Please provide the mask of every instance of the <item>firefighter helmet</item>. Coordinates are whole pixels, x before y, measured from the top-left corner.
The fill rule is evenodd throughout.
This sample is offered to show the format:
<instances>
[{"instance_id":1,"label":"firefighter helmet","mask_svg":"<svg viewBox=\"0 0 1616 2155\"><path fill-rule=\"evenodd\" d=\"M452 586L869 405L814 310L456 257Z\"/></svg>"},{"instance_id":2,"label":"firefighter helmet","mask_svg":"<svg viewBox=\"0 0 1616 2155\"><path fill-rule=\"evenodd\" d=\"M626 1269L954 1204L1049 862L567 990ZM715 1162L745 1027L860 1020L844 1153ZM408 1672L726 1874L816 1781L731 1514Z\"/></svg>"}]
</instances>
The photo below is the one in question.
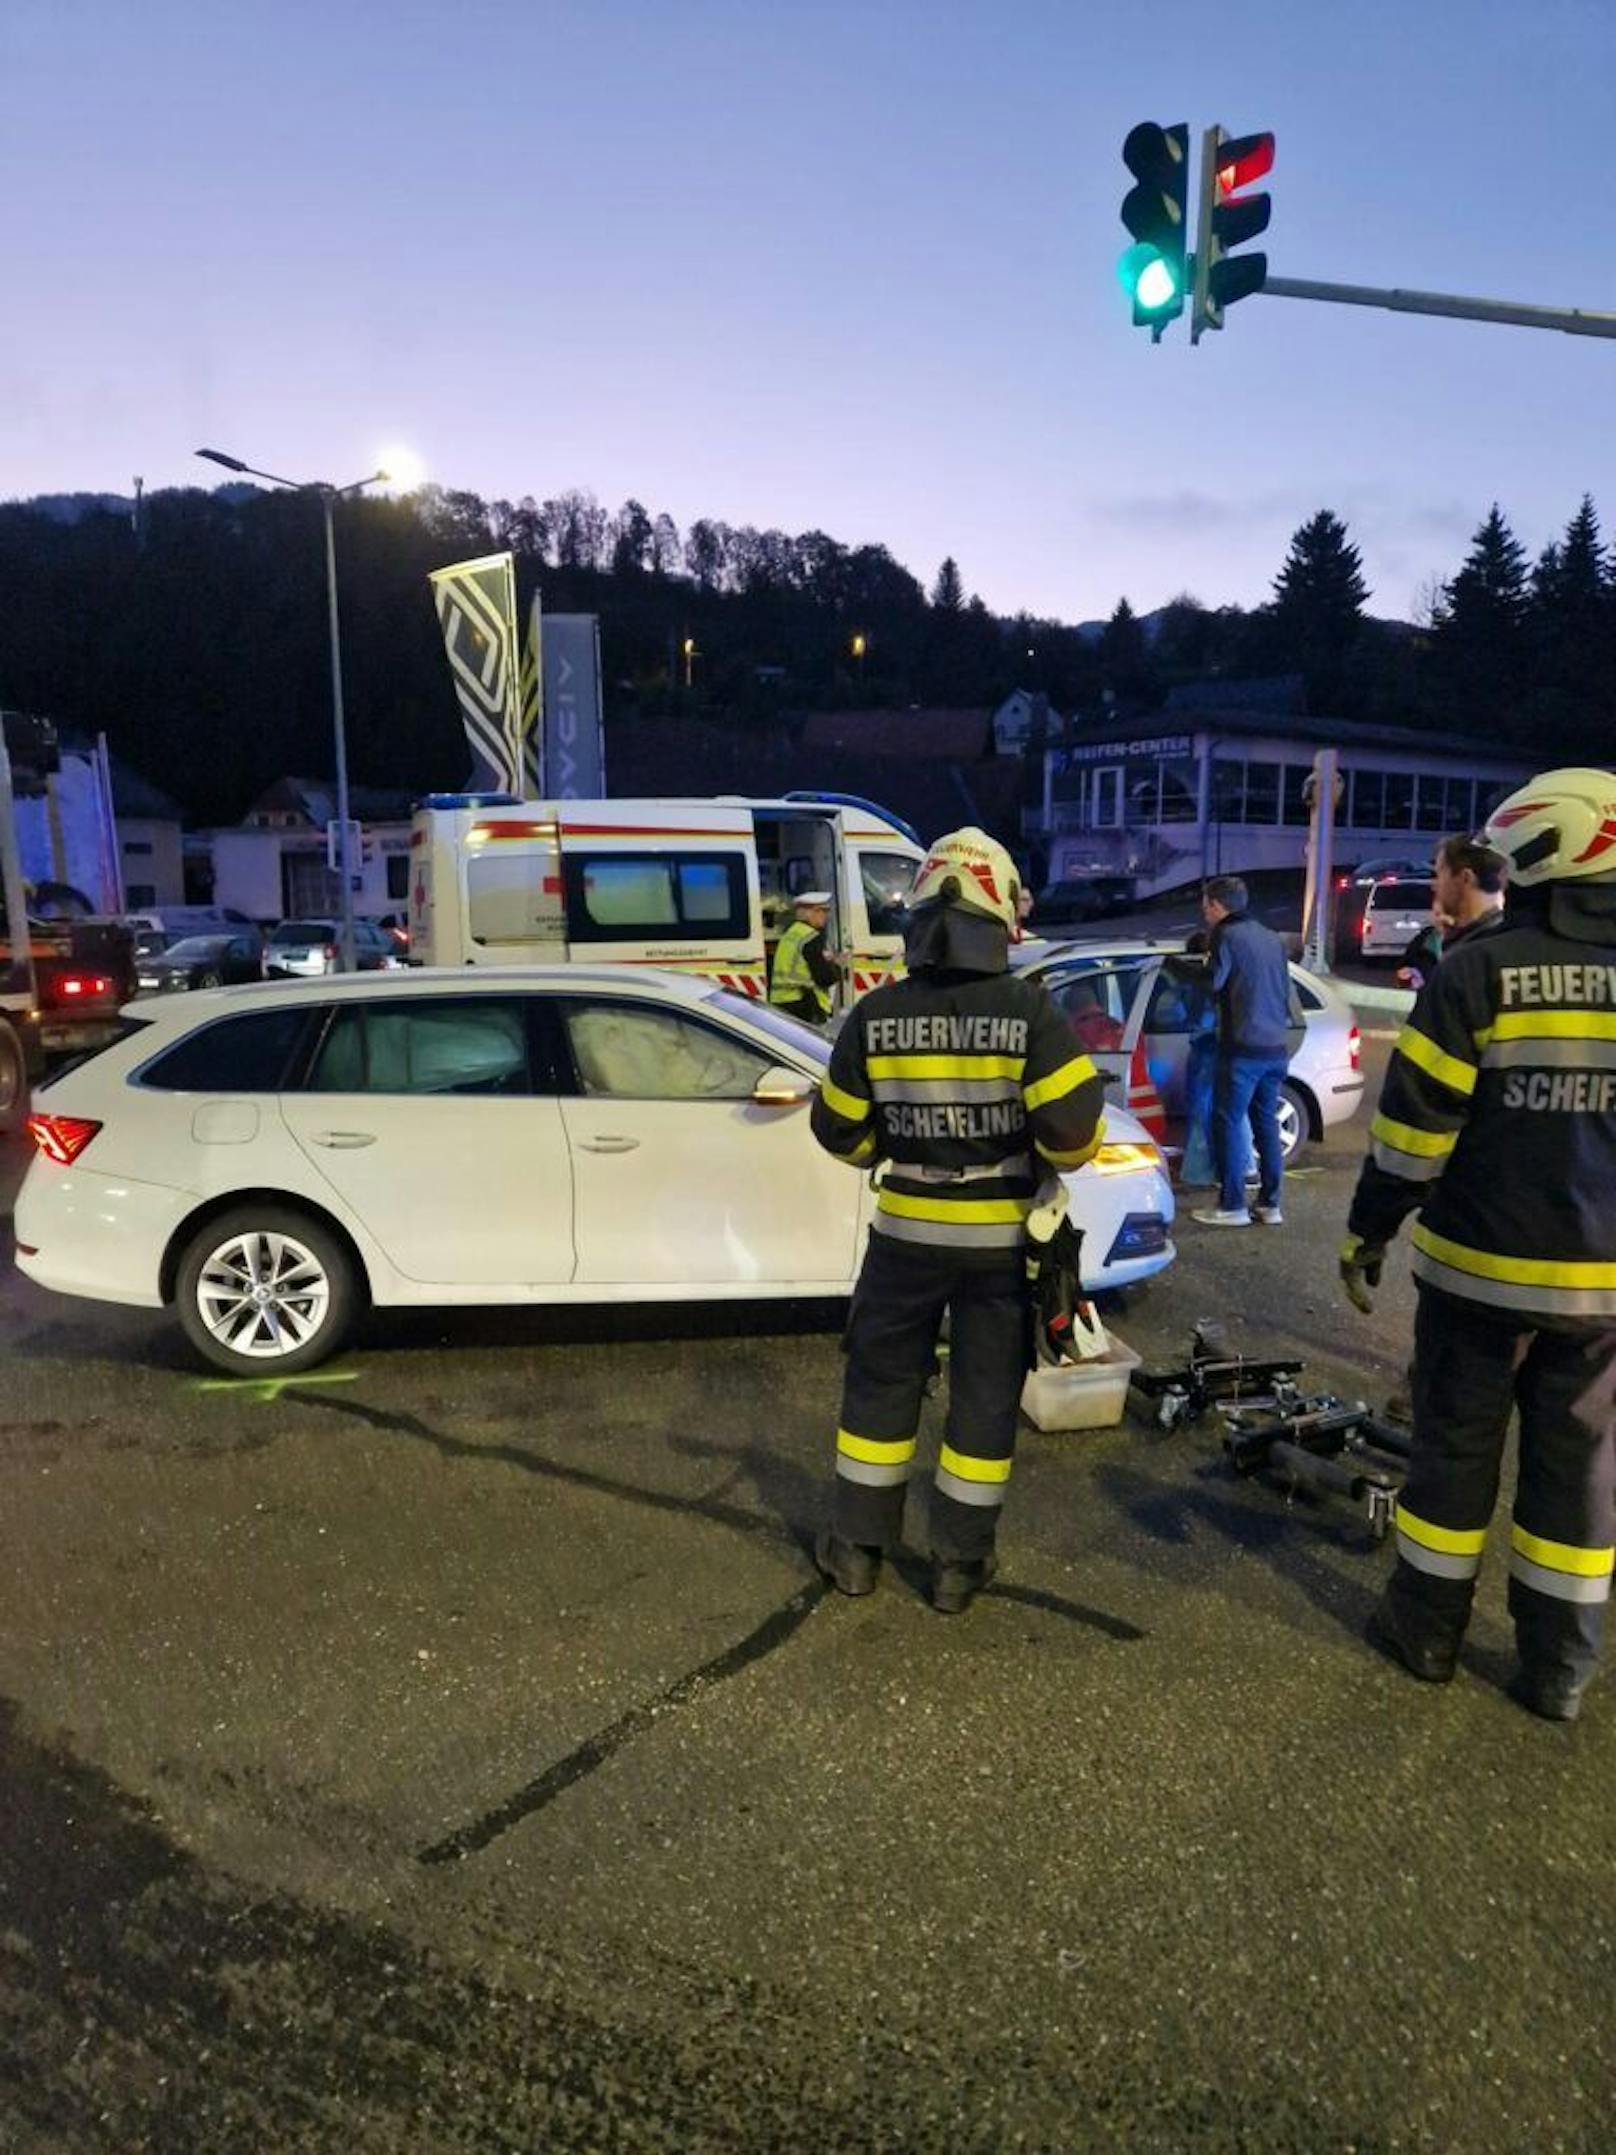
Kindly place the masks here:
<instances>
[{"instance_id":1,"label":"firefighter helmet","mask_svg":"<svg viewBox=\"0 0 1616 2155\"><path fill-rule=\"evenodd\" d=\"M930 849L914 880L909 899L911 911L936 903L955 905L993 919L1014 936L1018 926L1019 874L1007 850L980 828L970 825L941 837Z\"/></svg>"},{"instance_id":2,"label":"firefighter helmet","mask_svg":"<svg viewBox=\"0 0 1616 2155\"><path fill-rule=\"evenodd\" d=\"M1574 766L1541 773L1495 807L1485 827L1486 843L1506 858L1512 884L1522 886L1594 878L1616 880L1616 772Z\"/></svg>"}]
</instances>

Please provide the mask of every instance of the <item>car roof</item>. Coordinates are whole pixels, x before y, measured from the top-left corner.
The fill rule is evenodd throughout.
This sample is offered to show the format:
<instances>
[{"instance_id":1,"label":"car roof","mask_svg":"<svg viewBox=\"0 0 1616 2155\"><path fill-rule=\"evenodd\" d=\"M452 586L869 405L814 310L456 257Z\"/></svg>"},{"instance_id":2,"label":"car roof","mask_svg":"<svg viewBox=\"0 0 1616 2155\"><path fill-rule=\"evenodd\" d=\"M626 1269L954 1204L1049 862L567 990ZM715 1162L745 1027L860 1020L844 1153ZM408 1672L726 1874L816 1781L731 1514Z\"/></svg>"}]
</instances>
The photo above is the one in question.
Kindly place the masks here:
<instances>
[{"instance_id":1,"label":"car roof","mask_svg":"<svg viewBox=\"0 0 1616 2155\"><path fill-rule=\"evenodd\" d=\"M661 1000L698 1006L723 987L720 981L708 975L688 976L660 968L603 964L595 967L558 963L546 965L415 968L259 982L193 993L180 1005L159 1005L143 1001L127 1006L133 1015L150 1023L191 1021L224 1011L380 998L393 999L451 992L471 995L522 992L581 992L589 988L651 993Z\"/></svg>"}]
</instances>

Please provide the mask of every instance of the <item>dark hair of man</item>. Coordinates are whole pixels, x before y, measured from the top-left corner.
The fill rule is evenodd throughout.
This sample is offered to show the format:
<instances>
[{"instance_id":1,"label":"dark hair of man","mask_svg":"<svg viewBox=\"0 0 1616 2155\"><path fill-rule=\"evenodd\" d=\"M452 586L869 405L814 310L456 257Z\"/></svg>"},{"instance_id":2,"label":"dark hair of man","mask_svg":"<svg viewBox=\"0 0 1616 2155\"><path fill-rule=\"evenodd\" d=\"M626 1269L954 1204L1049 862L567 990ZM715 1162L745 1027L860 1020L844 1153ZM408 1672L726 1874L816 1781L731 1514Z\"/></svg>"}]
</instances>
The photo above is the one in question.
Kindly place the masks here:
<instances>
[{"instance_id":1,"label":"dark hair of man","mask_svg":"<svg viewBox=\"0 0 1616 2155\"><path fill-rule=\"evenodd\" d=\"M1438 856L1449 871L1456 875L1469 870L1475 878L1478 889L1489 895L1497 895L1504 887L1508 869L1507 859L1474 836L1457 834L1443 839L1437 849Z\"/></svg>"},{"instance_id":2,"label":"dark hair of man","mask_svg":"<svg viewBox=\"0 0 1616 2155\"><path fill-rule=\"evenodd\" d=\"M1244 912L1248 905L1248 893L1244 880L1235 876L1216 876L1207 881L1204 887L1204 896L1225 908L1231 914Z\"/></svg>"}]
</instances>

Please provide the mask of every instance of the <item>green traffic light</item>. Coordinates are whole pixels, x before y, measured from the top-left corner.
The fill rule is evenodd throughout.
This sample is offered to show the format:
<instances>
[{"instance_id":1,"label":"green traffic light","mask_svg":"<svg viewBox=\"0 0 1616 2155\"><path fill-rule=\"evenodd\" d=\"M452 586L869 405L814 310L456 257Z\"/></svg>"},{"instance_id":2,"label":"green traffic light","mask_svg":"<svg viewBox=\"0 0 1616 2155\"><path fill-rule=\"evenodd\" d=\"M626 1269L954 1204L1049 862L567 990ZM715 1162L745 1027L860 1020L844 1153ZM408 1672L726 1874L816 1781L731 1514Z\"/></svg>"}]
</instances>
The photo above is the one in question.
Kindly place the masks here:
<instances>
[{"instance_id":1,"label":"green traffic light","mask_svg":"<svg viewBox=\"0 0 1616 2155\"><path fill-rule=\"evenodd\" d=\"M1148 320L1168 312L1176 313L1181 305L1181 285L1172 265L1155 246L1141 242L1125 250L1118 263L1119 282L1135 308L1135 320Z\"/></svg>"}]
</instances>

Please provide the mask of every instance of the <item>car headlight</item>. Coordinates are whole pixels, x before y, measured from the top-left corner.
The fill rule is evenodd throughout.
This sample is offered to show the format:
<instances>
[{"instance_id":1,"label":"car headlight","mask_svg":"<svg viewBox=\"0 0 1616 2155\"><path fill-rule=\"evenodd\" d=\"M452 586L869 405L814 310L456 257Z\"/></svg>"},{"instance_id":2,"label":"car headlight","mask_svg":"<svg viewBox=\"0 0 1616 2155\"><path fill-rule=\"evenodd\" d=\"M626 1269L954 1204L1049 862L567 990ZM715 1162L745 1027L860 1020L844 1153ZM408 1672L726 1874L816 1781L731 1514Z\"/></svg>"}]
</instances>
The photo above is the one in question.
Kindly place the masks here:
<instances>
[{"instance_id":1,"label":"car headlight","mask_svg":"<svg viewBox=\"0 0 1616 2155\"><path fill-rule=\"evenodd\" d=\"M1153 1144L1128 1141L1115 1141L1102 1144L1090 1165L1099 1175L1113 1175L1148 1170L1165 1171L1165 1159L1159 1148Z\"/></svg>"}]
</instances>

